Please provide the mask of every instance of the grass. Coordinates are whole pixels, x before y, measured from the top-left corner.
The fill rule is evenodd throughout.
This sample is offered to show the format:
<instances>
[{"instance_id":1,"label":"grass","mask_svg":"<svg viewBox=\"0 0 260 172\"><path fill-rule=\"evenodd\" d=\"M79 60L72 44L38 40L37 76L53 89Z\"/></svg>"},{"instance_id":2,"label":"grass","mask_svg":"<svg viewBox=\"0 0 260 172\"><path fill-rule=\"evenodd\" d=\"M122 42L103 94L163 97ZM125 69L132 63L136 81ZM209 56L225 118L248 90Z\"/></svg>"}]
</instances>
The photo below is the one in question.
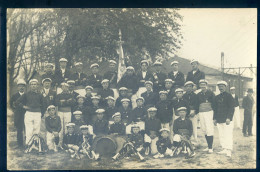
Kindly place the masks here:
<instances>
[{"instance_id":1,"label":"grass","mask_svg":"<svg viewBox=\"0 0 260 172\"><path fill-rule=\"evenodd\" d=\"M71 159L65 152L60 152L53 154L46 153L42 155L28 154L24 154L23 151L16 148L16 132L13 126L12 115L11 111L8 111L8 121L7 158L7 168L10 170L73 170L87 169L89 170L106 169L174 169L226 169L247 168L249 169L256 168L256 136L250 137L243 137L241 130L237 129L234 129L234 148L232 158L229 158L223 155L219 155L215 153L221 150L219 143L217 128L215 126L214 145L213 144L214 154L208 154L201 151L206 145L204 135L203 137L200 128L199 131L199 139L201 143L201 147L196 150L196 156L191 159L186 159L182 156L171 158L154 159L151 157L146 157L146 162L140 162L134 157L129 160L125 159L115 162L110 159L102 159L99 161L93 161L86 159L77 160L75 159Z\"/></svg>"}]
</instances>

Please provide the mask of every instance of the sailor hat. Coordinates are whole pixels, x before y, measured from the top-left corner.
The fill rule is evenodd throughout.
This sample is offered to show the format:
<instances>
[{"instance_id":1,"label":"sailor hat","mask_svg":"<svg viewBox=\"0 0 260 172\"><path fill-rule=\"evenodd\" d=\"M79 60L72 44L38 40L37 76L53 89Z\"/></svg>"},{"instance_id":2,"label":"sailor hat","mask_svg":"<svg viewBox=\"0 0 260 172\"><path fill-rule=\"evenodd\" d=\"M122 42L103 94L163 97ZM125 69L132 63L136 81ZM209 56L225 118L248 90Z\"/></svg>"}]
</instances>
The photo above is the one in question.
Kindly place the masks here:
<instances>
[{"instance_id":1,"label":"sailor hat","mask_svg":"<svg viewBox=\"0 0 260 172\"><path fill-rule=\"evenodd\" d=\"M106 111L103 109L98 109L94 112L99 113L104 113Z\"/></svg>"},{"instance_id":2,"label":"sailor hat","mask_svg":"<svg viewBox=\"0 0 260 172\"><path fill-rule=\"evenodd\" d=\"M67 62L69 61L65 58L61 58L60 60L59 58L59 62Z\"/></svg>"},{"instance_id":3,"label":"sailor hat","mask_svg":"<svg viewBox=\"0 0 260 172\"><path fill-rule=\"evenodd\" d=\"M217 85L223 85L227 86L227 82L225 81L219 81L218 80Z\"/></svg>"},{"instance_id":4,"label":"sailor hat","mask_svg":"<svg viewBox=\"0 0 260 172\"><path fill-rule=\"evenodd\" d=\"M74 110L73 115L82 115L82 112L80 111L75 111Z\"/></svg>"},{"instance_id":5,"label":"sailor hat","mask_svg":"<svg viewBox=\"0 0 260 172\"><path fill-rule=\"evenodd\" d=\"M91 65L90 68L97 67L99 67L99 64L95 63Z\"/></svg>"},{"instance_id":6,"label":"sailor hat","mask_svg":"<svg viewBox=\"0 0 260 172\"><path fill-rule=\"evenodd\" d=\"M47 82L51 82L53 81L49 78L45 78L42 80L42 84L47 81Z\"/></svg>"},{"instance_id":7,"label":"sailor hat","mask_svg":"<svg viewBox=\"0 0 260 172\"><path fill-rule=\"evenodd\" d=\"M36 79L31 79L29 82L30 85L33 81L34 82L38 83L38 80Z\"/></svg>"},{"instance_id":8,"label":"sailor hat","mask_svg":"<svg viewBox=\"0 0 260 172\"><path fill-rule=\"evenodd\" d=\"M171 66L175 64L179 64L179 62L177 61L173 61L171 64Z\"/></svg>"},{"instance_id":9,"label":"sailor hat","mask_svg":"<svg viewBox=\"0 0 260 172\"><path fill-rule=\"evenodd\" d=\"M112 117L112 118L117 117L121 117L121 113L120 112L116 112Z\"/></svg>"},{"instance_id":10,"label":"sailor hat","mask_svg":"<svg viewBox=\"0 0 260 172\"><path fill-rule=\"evenodd\" d=\"M185 91L181 88L177 88L175 91L175 93L179 92L183 92Z\"/></svg>"}]
</instances>

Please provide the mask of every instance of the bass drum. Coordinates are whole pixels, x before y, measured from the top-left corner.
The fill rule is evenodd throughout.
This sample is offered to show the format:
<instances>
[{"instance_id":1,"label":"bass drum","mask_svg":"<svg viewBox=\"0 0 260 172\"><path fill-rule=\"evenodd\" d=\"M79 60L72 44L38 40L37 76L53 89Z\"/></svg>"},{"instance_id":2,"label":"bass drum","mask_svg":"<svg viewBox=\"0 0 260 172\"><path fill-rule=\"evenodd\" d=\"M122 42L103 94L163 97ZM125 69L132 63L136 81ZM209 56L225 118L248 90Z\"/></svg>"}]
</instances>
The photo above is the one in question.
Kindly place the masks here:
<instances>
[{"instance_id":1,"label":"bass drum","mask_svg":"<svg viewBox=\"0 0 260 172\"><path fill-rule=\"evenodd\" d=\"M100 156L107 157L111 157L113 156L121 150L123 146L126 141L123 137L119 136L112 135L109 135L105 136L98 136L94 139L93 146L94 151L100 155Z\"/></svg>"}]
</instances>

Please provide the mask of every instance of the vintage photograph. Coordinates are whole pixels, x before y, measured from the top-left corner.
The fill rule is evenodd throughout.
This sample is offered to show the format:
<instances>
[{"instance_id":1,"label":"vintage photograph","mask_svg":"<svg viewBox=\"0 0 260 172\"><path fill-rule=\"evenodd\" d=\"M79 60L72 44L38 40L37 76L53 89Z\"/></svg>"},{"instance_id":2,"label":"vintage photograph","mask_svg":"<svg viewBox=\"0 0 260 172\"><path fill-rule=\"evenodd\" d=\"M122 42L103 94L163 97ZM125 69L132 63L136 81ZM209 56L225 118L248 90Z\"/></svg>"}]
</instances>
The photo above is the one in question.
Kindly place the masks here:
<instances>
[{"instance_id":1,"label":"vintage photograph","mask_svg":"<svg viewBox=\"0 0 260 172\"><path fill-rule=\"evenodd\" d=\"M91 170L140 169L256 169L256 116L257 40L257 8L117 8L22 8L8 8L7 13L7 129L7 170Z\"/></svg>"}]
</instances>

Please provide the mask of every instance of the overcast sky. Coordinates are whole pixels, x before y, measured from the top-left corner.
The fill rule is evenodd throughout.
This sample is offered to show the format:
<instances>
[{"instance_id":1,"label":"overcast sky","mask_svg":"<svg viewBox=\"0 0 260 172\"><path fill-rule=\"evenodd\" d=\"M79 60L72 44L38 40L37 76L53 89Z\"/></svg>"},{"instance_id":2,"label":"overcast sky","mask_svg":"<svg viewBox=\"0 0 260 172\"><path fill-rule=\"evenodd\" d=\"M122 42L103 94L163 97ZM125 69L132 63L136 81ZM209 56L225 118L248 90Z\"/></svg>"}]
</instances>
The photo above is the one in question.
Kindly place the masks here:
<instances>
[{"instance_id":1,"label":"overcast sky","mask_svg":"<svg viewBox=\"0 0 260 172\"><path fill-rule=\"evenodd\" d=\"M214 67L220 68L220 60L221 52L223 51L225 55L225 67L237 67L241 66L243 67L252 65L256 67L257 55L257 9L180 9L180 14L183 15L183 33L184 39L182 48L178 51L177 55L189 59L198 58L203 64L207 64Z\"/></svg>"}]
</instances>

